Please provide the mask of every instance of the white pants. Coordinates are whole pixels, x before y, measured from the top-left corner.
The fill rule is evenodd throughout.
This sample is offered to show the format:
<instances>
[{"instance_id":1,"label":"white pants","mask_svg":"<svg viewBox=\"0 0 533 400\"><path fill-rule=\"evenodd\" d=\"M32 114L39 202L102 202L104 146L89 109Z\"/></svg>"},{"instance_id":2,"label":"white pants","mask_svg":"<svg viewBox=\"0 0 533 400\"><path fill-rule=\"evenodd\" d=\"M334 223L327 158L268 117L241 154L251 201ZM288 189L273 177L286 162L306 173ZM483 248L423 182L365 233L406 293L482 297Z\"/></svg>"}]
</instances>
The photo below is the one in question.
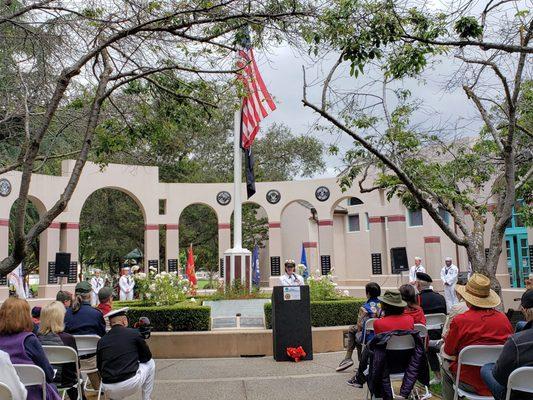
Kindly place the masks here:
<instances>
[{"instance_id":1,"label":"white pants","mask_svg":"<svg viewBox=\"0 0 533 400\"><path fill-rule=\"evenodd\" d=\"M97 306L99 303L98 295L93 292L91 292L91 305L93 306Z\"/></svg>"},{"instance_id":2,"label":"white pants","mask_svg":"<svg viewBox=\"0 0 533 400\"><path fill-rule=\"evenodd\" d=\"M103 388L109 398L113 400L119 400L127 397L133 395L140 390L142 390L142 400L150 400L153 389L155 376L155 361L152 359L147 362L139 364L139 367L135 376L125 381L111 384L103 384Z\"/></svg>"},{"instance_id":3,"label":"white pants","mask_svg":"<svg viewBox=\"0 0 533 400\"><path fill-rule=\"evenodd\" d=\"M133 299L133 290L127 293L121 290L120 293L119 297L120 301L134 300Z\"/></svg>"},{"instance_id":4,"label":"white pants","mask_svg":"<svg viewBox=\"0 0 533 400\"><path fill-rule=\"evenodd\" d=\"M455 291L455 285L444 285L444 295L446 302L448 312L450 312L452 306L458 302Z\"/></svg>"}]
</instances>

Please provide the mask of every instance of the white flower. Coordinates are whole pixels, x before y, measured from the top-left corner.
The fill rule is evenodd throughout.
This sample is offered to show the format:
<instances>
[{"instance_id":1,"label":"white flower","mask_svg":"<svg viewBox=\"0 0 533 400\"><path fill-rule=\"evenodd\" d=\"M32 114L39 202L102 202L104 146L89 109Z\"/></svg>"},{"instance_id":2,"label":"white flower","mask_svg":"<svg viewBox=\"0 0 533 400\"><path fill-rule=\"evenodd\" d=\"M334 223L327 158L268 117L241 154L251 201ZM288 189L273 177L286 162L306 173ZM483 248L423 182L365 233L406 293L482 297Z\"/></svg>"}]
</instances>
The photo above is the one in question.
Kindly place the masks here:
<instances>
[{"instance_id":1,"label":"white flower","mask_svg":"<svg viewBox=\"0 0 533 400\"><path fill-rule=\"evenodd\" d=\"M348 290L344 290L343 293L345 296L350 296L350 292Z\"/></svg>"},{"instance_id":2,"label":"white flower","mask_svg":"<svg viewBox=\"0 0 533 400\"><path fill-rule=\"evenodd\" d=\"M146 293L145 296L148 300L149 299L151 298L151 294L150 293Z\"/></svg>"},{"instance_id":3,"label":"white flower","mask_svg":"<svg viewBox=\"0 0 533 400\"><path fill-rule=\"evenodd\" d=\"M335 269L333 266L330 270L330 273L332 273L336 270Z\"/></svg>"},{"instance_id":4,"label":"white flower","mask_svg":"<svg viewBox=\"0 0 533 400\"><path fill-rule=\"evenodd\" d=\"M190 301L194 303L196 302L196 299L195 298L191 298Z\"/></svg>"},{"instance_id":5,"label":"white flower","mask_svg":"<svg viewBox=\"0 0 533 400\"><path fill-rule=\"evenodd\" d=\"M161 276L165 276L169 275L168 272L164 271L163 270L160 274Z\"/></svg>"},{"instance_id":6,"label":"white flower","mask_svg":"<svg viewBox=\"0 0 533 400\"><path fill-rule=\"evenodd\" d=\"M320 270L318 269L316 269L315 273L318 274L320 274Z\"/></svg>"},{"instance_id":7,"label":"white flower","mask_svg":"<svg viewBox=\"0 0 533 400\"><path fill-rule=\"evenodd\" d=\"M169 273L173 275L176 276L177 276L177 271L173 271Z\"/></svg>"},{"instance_id":8,"label":"white flower","mask_svg":"<svg viewBox=\"0 0 533 400\"><path fill-rule=\"evenodd\" d=\"M151 291L155 291L156 289L156 285L154 284L150 284L149 286L149 290Z\"/></svg>"},{"instance_id":9,"label":"white flower","mask_svg":"<svg viewBox=\"0 0 533 400\"><path fill-rule=\"evenodd\" d=\"M151 271L157 271L157 268L156 268L152 266L150 266L149 269Z\"/></svg>"},{"instance_id":10,"label":"white flower","mask_svg":"<svg viewBox=\"0 0 533 400\"><path fill-rule=\"evenodd\" d=\"M146 278L146 273L142 272L141 272L137 274L137 278L144 279Z\"/></svg>"}]
</instances>

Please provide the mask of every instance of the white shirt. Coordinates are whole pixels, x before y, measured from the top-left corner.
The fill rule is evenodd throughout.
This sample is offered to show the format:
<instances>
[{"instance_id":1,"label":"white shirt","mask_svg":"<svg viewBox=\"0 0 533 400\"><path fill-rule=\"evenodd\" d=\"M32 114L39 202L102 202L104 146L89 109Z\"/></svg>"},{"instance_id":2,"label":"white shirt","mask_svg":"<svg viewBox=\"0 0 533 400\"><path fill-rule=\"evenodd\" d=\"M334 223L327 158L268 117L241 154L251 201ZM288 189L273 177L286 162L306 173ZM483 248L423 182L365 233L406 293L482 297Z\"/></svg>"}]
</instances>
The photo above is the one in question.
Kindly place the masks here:
<instances>
[{"instance_id":1,"label":"white shirt","mask_svg":"<svg viewBox=\"0 0 533 400\"><path fill-rule=\"evenodd\" d=\"M132 276L128 275L122 275L119 280L119 286L121 291L125 293L128 293L132 291L135 285L134 279Z\"/></svg>"},{"instance_id":2,"label":"white shirt","mask_svg":"<svg viewBox=\"0 0 533 400\"><path fill-rule=\"evenodd\" d=\"M102 277L98 277L94 276L91 280L90 282L91 284L93 293L97 295L100 289L103 288L104 284L104 281Z\"/></svg>"},{"instance_id":3,"label":"white shirt","mask_svg":"<svg viewBox=\"0 0 533 400\"><path fill-rule=\"evenodd\" d=\"M303 277L297 274L287 275L289 274L283 274L280 278L280 282L282 286L300 286L305 284Z\"/></svg>"},{"instance_id":4,"label":"white shirt","mask_svg":"<svg viewBox=\"0 0 533 400\"><path fill-rule=\"evenodd\" d=\"M13 400L25 400L27 396L27 390L21 382L11 362L10 357L6 352L0 350L0 371L2 372L0 381L8 386L11 391L13 396Z\"/></svg>"},{"instance_id":5,"label":"white shirt","mask_svg":"<svg viewBox=\"0 0 533 400\"><path fill-rule=\"evenodd\" d=\"M421 264L418 266L414 265L410 267L409 274L409 282L413 282L417 280L416 274L417 272L421 272L425 273L426 271L423 265Z\"/></svg>"},{"instance_id":6,"label":"white shirt","mask_svg":"<svg viewBox=\"0 0 533 400\"><path fill-rule=\"evenodd\" d=\"M449 268L445 265L441 270L441 272L440 276L443 283L448 283L448 285L452 286L456 284L458 279L458 267L453 264L451 264Z\"/></svg>"}]
</instances>

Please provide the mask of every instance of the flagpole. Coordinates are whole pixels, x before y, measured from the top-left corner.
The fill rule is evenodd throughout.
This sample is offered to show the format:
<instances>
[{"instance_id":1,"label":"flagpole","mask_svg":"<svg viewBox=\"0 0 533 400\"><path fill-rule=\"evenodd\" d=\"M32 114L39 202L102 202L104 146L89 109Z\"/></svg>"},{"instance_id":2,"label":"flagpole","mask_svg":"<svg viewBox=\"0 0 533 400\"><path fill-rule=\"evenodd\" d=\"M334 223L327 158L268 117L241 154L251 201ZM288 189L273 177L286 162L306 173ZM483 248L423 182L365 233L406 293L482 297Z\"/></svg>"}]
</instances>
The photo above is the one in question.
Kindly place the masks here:
<instances>
[{"instance_id":1,"label":"flagpole","mask_svg":"<svg viewBox=\"0 0 533 400\"><path fill-rule=\"evenodd\" d=\"M241 197L242 175L242 154L240 146L240 139L241 131L240 127L241 123L241 112L240 107L234 114L234 239L233 250L242 250L242 201Z\"/></svg>"}]
</instances>

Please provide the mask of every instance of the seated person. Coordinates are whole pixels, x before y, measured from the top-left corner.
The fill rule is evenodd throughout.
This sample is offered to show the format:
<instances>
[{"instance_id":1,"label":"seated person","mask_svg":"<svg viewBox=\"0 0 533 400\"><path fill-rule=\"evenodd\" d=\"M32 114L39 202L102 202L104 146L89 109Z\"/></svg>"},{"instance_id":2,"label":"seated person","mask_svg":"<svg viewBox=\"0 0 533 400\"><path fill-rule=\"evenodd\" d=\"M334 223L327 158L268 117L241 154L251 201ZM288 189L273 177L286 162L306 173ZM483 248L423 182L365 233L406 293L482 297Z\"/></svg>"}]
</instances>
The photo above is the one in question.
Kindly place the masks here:
<instances>
[{"instance_id":1,"label":"seated person","mask_svg":"<svg viewBox=\"0 0 533 400\"><path fill-rule=\"evenodd\" d=\"M417 287L419 294L420 305L426 315L431 314L441 313L446 314L447 311L445 297L437 293L431 289L432 279L429 275L425 273L419 272L417 275L416 287Z\"/></svg>"},{"instance_id":2,"label":"seated person","mask_svg":"<svg viewBox=\"0 0 533 400\"><path fill-rule=\"evenodd\" d=\"M481 376L484 382L490 390L495 400L504 400L506 395L507 386L509 375L518 368L526 366L533 366L533 289L529 289L523 295L521 299L521 310L526 320L526 325L522 331L509 337L496 363L489 363L482 367L481 372ZM533 394L529 396L533 399ZM511 398L514 398L512 394Z\"/></svg>"},{"instance_id":3,"label":"seated person","mask_svg":"<svg viewBox=\"0 0 533 400\"><path fill-rule=\"evenodd\" d=\"M399 330L414 330L414 322L411 316L404 314L404 310L407 305L402 299L399 290L387 290L383 296L379 298L383 314L382 318L374 322L374 331L376 335L381 333ZM347 382L348 385L361 388L366 381L364 373L368 366L370 352L365 348L362 353L360 363L355 376Z\"/></svg>"},{"instance_id":4,"label":"seated person","mask_svg":"<svg viewBox=\"0 0 533 400\"><path fill-rule=\"evenodd\" d=\"M4 301L0 309L0 348L9 355L12 364L24 364L35 365L39 367L44 371L46 382L46 390L47 400L57 400L61 399L53 383L54 371L45 354L41 344L33 332L34 325L31 316L29 304L26 300L20 299L14 297L10 297ZM42 400L42 390L40 386L29 386L27 389L27 400Z\"/></svg>"},{"instance_id":5,"label":"seated person","mask_svg":"<svg viewBox=\"0 0 533 400\"><path fill-rule=\"evenodd\" d=\"M36 334L37 333L39 328L40 320L41 307L39 306L34 306L31 310L32 321L34 325L34 331L32 331Z\"/></svg>"},{"instance_id":6,"label":"seated person","mask_svg":"<svg viewBox=\"0 0 533 400\"><path fill-rule=\"evenodd\" d=\"M451 321L449 331L444 342L444 353L453 359L450 364L446 359L442 364L442 393L444 399L452 399L454 395L453 386L457 369L457 363L456 359L462 349L471 345L496 345L503 344L512 332L511 324L505 315L495 309L500 303L500 298L490 287L490 278L475 272L464 286L456 285L456 290L464 299L469 308L467 312L457 316ZM463 390L485 396L491 395L481 378L479 367L466 365L461 367L460 386Z\"/></svg>"},{"instance_id":7,"label":"seated person","mask_svg":"<svg viewBox=\"0 0 533 400\"><path fill-rule=\"evenodd\" d=\"M155 364L148 346L137 330L128 328L128 319L126 315L128 308L123 308L107 314L112 329L99 341L97 349L97 366L101 376L104 390L110 399L119 400L132 395L142 389L142 400L150 400L155 376Z\"/></svg>"},{"instance_id":8,"label":"seated person","mask_svg":"<svg viewBox=\"0 0 533 400\"><path fill-rule=\"evenodd\" d=\"M303 277L295 273L296 265L294 260L285 260L285 273L280 278L280 282L281 286L298 286L305 285L305 281L304 281Z\"/></svg>"},{"instance_id":9,"label":"seated person","mask_svg":"<svg viewBox=\"0 0 533 400\"><path fill-rule=\"evenodd\" d=\"M97 305L97 309L99 309L102 313L104 317L112 310L112 306L113 294L112 289L109 287L104 287L99 290L98 295L99 304Z\"/></svg>"},{"instance_id":10,"label":"seated person","mask_svg":"<svg viewBox=\"0 0 533 400\"><path fill-rule=\"evenodd\" d=\"M341 371L345 370L353 365L352 355L355 348L357 348L358 358L360 361L361 357L362 341L364 333L364 325L366 321L372 318L381 318L381 304L378 298L381 294L380 286L376 282L371 282L366 284L365 289L367 300L359 309L357 321L356 325L350 326L348 333L348 343L346 355L337 368L336 371ZM373 332L369 332L366 336L365 342L370 341L374 335Z\"/></svg>"},{"instance_id":11,"label":"seated person","mask_svg":"<svg viewBox=\"0 0 533 400\"><path fill-rule=\"evenodd\" d=\"M64 318L66 310L63 304L57 301L54 301L45 306L42 310L41 315L41 321L38 334L38 338L42 345L67 346L72 348L77 352L76 342L73 336L64 331ZM56 370L54 381L59 387L70 387L66 392L71 400L78 400L76 366L73 362L68 364L53 366Z\"/></svg>"},{"instance_id":12,"label":"seated person","mask_svg":"<svg viewBox=\"0 0 533 400\"><path fill-rule=\"evenodd\" d=\"M62 303L66 309L70 308L72 305L72 293L65 291L61 290L60 292L59 290L56 296L56 301L58 301Z\"/></svg>"},{"instance_id":13,"label":"seated person","mask_svg":"<svg viewBox=\"0 0 533 400\"><path fill-rule=\"evenodd\" d=\"M67 309L65 317L65 332L75 335L94 335L103 336L105 333L105 322L102 313L95 308L92 307L90 303L92 290L89 282L85 281L77 283L75 290L75 295L76 297L72 304L71 308Z\"/></svg>"},{"instance_id":14,"label":"seated person","mask_svg":"<svg viewBox=\"0 0 533 400\"><path fill-rule=\"evenodd\" d=\"M409 315L413 318L414 324L419 324L426 325L426 319L422 308L418 305L416 295L416 291L414 287L410 284L403 284L399 289L402 298L407 304L404 310L404 314Z\"/></svg>"},{"instance_id":15,"label":"seated person","mask_svg":"<svg viewBox=\"0 0 533 400\"><path fill-rule=\"evenodd\" d=\"M4 383L10 389L12 396L12 400L26 400L27 395L27 391L25 387L22 382L21 382L13 365L11 362L9 354L5 353L4 351L0 350L0 371L2 371L2 376L0 382Z\"/></svg>"}]
</instances>

